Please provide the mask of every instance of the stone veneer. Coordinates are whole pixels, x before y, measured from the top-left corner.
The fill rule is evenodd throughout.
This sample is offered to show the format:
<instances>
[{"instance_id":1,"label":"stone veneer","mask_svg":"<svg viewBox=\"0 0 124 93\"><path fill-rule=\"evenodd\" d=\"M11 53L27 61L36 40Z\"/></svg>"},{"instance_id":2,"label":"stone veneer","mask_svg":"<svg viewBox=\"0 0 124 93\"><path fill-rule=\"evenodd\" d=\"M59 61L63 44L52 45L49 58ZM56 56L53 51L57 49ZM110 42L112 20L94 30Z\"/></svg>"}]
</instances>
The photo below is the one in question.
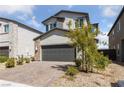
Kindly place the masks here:
<instances>
[{"instance_id":1,"label":"stone veneer","mask_svg":"<svg viewBox=\"0 0 124 93\"><path fill-rule=\"evenodd\" d=\"M35 60L39 61L40 59L41 61L41 52L40 54L41 50L40 39L37 39L35 42L35 55L34 56Z\"/></svg>"},{"instance_id":2,"label":"stone veneer","mask_svg":"<svg viewBox=\"0 0 124 93\"><path fill-rule=\"evenodd\" d=\"M9 55L11 57L16 57L16 55L18 51L17 52L17 47L18 43L17 45L18 39L18 25L13 23L10 23L11 27L11 31L9 33L9 41L10 39L9 44L10 42L9 47L9 52L10 50Z\"/></svg>"}]
</instances>

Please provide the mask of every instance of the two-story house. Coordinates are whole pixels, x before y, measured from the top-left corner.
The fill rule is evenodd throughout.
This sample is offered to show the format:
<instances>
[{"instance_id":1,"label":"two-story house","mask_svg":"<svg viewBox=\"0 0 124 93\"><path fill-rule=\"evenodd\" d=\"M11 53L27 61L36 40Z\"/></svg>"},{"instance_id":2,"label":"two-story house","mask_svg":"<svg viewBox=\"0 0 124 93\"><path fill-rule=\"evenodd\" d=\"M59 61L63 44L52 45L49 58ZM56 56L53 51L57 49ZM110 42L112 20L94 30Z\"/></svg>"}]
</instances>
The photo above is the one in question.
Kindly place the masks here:
<instances>
[{"instance_id":1,"label":"two-story house","mask_svg":"<svg viewBox=\"0 0 124 93\"><path fill-rule=\"evenodd\" d=\"M108 34L109 38L109 49L115 49L116 51L116 57L118 61L124 61L124 25L123 27L124 23L124 6L120 13L113 25Z\"/></svg>"},{"instance_id":2,"label":"two-story house","mask_svg":"<svg viewBox=\"0 0 124 93\"><path fill-rule=\"evenodd\" d=\"M73 11L61 10L61 11L52 16L48 18L42 22L45 25L46 29L46 33L43 34L39 36L34 39L35 43L35 60L50 61L73 61L77 58L79 54L76 51L76 49L69 45L69 41L70 41L66 34L69 29L69 21L71 21L71 29L75 29L76 25L76 21L78 20L80 26L84 25L82 24L87 25L89 21L90 22L88 13L78 12ZM98 26L98 24L94 24L94 27Z\"/></svg>"},{"instance_id":3,"label":"two-story house","mask_svg":"<svg viewBox=\"0 0 124 93\"><path fill-rule=\"evenodd\" d=\"M11 57L15 57L23 55L26 56L34 56L34 43L33 38L34 38L40 35L41 34L43 33L35 29L21 23L14 20L9 19L5 18L1 18L0 16L0 55L5 55Z\"/></svg>"}]
</instances>

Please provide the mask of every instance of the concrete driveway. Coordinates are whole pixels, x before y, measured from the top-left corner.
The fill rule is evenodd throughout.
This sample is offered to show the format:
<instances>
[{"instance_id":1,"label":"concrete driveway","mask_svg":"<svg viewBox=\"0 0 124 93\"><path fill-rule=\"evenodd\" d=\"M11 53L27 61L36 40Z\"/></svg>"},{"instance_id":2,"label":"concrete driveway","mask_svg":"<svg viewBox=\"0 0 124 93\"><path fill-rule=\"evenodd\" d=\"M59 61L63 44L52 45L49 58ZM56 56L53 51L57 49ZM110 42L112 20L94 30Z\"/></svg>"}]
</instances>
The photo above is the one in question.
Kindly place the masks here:
<instances>
[{"instance_id":1,"label":"concrete driveway","mask_svg":"<svg viewBox=\"0 0 124 93\"><path fill-rule=\"evenodd\" d=\"M67 66L74 64L73 62L32 62L32 63L21 65L14 68L10 68L3 70L0 71L0 79L3 80L11 81L19 83L26 84L32 86L40 86L38 87L44 86L48 86L56 79L62 76L63 75L65 70L66 70Z\"/></svg>"}]
</instances>

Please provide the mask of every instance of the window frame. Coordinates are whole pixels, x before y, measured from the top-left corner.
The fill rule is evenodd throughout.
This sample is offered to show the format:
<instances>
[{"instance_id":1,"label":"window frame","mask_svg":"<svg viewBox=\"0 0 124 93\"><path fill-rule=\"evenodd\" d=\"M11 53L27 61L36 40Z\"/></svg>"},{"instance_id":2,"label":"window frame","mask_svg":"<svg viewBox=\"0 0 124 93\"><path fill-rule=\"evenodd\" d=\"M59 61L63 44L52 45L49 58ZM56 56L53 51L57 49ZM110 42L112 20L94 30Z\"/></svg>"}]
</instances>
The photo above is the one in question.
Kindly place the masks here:
<instances>
[{"instance_id":1,"label":"window frame","mask_svg":"<svg viewBox=\"0 0 124 93\"><path fill-rule=\"evenodd\" d=\"M10 28L9 24L5 24L4 27L4 31L5 33L9 33L10 32Z\"/></svg>"}]
</instances>

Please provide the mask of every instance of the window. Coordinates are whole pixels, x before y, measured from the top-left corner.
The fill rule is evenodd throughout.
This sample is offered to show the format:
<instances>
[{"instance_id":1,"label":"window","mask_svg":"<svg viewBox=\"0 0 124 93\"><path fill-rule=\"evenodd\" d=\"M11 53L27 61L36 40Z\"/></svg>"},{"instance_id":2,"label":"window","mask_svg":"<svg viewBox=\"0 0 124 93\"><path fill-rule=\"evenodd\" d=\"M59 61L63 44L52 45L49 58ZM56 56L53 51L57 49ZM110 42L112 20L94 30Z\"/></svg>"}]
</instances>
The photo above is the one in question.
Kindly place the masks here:
<instances>
[{"instance_id":1,"label":"window","mask_svg":"<svg viewBox=\"0 0 124 93\"><path fill-rule=\"evenodd\" d=\"M114 34L114 29L112 32L113 36Z\"/></svg>"},{"instance_id":2,"label":"window","mask_svg":"<svg viewBox=\"0 0 124 93\"><path fill-rule=\"evenodd\" d=\"M52 28L52 24L50 24L50 31Z\"/></svg>"},{"instance_id":3,"label":"window","mask_svg":"<svg viewBox=\"0 0 124 93\"><path fill-rule=\"evenodd\" d=\"M96 31L96 28L94 26L91 31L94 32Z\"/></svg>"},{"instance_id":4,"label":"window","mask_svg":"<svg viewBox=\"0 0 124 93\"><path fill-rule=\"evenodd\" d=\"M117 54L119 57L119 48L120 48L119 44L117 44Z\"/></svg>"},{"instance_id":5,"label":"window","mask_svg":"<svg viewBox=\"0 0 124 93\"><path fill-rule=\"evenodd\" d=\"M119 33L120 30L120 22L118 20L117 29Z\"/></svg>"},{"instance_id":6,"label":"window","mask_svg":"<svg viewBox=\"0 0 124 93\"><path fill-rule=\"evenodd\" d=\"M83 23L83 17L80 17L76 20L75 24L75 28L77 26L82 27Z\"/></svg>"},{"instance_id":7,"label":"window","mask_svg":"<svg viewBox=\"0 0 124 93\"><path fill-rule=\"evenodd\" d=\"M5 25L4 26L4 32L9 32L9 24Z\"/></svg>"},{"instance_id":8,"label":"window","mask_svg":"<svg viewBox=\"0 0 124 93\"><path fill-rule=\"evenodd\" d=\"M50 30L49 29L48 27L50 26L46 25L46 31Z\"/></svg>"},{"instance_id":9,"label":"window","mask_svg":"<svg viewBox=\"0 0 124 93\"><path fill-rule=\"evenodd\" d=\"M53 24L54 26L55 29L57 23L56 22Z\"/></svg>"},{"instance_id":10,"label":"window","mask_svg":"<svg viewBox=\"0 0 124 93\"><path fill-rule=\"evenodd\" d=\"M56 21L55 23L51 23L50 26L50 30L54 28L56 28L57 24Z\"/></svg>"},{"instance_id":11,"label":"window","mask_svg":"<svg viewBox=\"0 0 124 93\"><path fill-rule=\"evenodd\" d=\"M113 47L115 50L115 45Z\"/></svg>"},{"instance_id":12,"label":"window","mask_svg":"<svg viewBox=\"0 0 124 93\"><path fill-rule=\"evenodd\" d=\"M82 27L83 23L83 18L80 18L79 22L79 26Z\"/></svg>"}]
</instances>

